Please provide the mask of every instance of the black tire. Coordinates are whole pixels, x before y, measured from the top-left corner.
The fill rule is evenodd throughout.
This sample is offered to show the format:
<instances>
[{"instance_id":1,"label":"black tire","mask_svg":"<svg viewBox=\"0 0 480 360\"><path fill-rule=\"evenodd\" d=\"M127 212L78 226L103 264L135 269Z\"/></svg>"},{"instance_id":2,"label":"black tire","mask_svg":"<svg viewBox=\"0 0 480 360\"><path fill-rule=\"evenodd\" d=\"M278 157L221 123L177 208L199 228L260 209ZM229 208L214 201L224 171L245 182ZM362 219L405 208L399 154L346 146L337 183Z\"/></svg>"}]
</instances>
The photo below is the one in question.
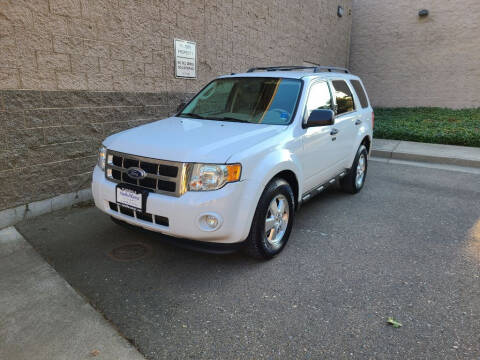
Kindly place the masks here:
<instances>
[{"instance_id":1,"label":"black tire","mask_svg":"<svg viewBox=\"0 0 480 360\"><path fill-rule=\"evenodd\" d=\"M355 194L359 192L364 186L367 174L368 164L368 155L367 148L362 144L357 151L353 164L351 168L348 172L346 176L340 180L340 186L343 191L348 193ZM359 162L360 157L363 157L365 164L365 168L363 174L363 178L360 185L357 182L357 169Z\"/></svg>"},{"instance_id":2,"label":"black tire","mask_svg":"<svg viewBox=\"0 0 480 360\"><path fill-rule=\"evenodd\" d=\"M249 235L244 248L247 253L252 256L259 259L271 259L282 251L288 241L292 229L295 212L295 201L293 192L288 182L280 178L275 178L268 184L262 194L258 203L252 223ZM274 246L267 240L265 228L266 224L266 218L269 213L269 208L272 201L278 197L285 198L288 204L288 223L282 238L279 244Z\"/></svg>"}]
</instances>

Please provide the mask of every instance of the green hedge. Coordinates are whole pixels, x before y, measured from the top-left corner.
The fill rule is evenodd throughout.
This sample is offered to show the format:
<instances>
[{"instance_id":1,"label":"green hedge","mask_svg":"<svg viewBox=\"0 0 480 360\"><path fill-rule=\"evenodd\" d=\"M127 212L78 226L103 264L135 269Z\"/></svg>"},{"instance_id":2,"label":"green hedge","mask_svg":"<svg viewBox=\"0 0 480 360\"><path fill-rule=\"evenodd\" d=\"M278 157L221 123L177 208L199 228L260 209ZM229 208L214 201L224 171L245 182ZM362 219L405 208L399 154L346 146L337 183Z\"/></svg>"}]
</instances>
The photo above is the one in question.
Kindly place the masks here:
<instances>
[{"instance_id":1,"label":"green hedge","mask_svg":"<svg viewBox=\"0 0 480 360\"><path fill-rule=\"evenodd\" d=\"M375 121L374 138L404 140L422 142L480 147L480 108L455 110L442 108L375 108Z\"/></svg>"}]
</instances>

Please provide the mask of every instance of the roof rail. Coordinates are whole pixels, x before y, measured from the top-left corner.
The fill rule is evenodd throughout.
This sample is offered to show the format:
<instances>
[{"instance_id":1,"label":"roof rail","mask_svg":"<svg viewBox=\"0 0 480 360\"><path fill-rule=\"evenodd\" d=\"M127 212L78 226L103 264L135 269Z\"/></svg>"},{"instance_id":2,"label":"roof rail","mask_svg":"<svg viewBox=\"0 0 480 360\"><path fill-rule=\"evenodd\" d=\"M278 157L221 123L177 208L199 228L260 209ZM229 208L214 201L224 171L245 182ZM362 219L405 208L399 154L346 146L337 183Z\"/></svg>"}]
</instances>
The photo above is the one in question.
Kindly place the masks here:
<instances>
[{"instance_id":1,"label":"roof rail","mask_svg":"<svg viewBox=\"0 0 480 360\"><path fill-rule=\"evenodd\" d=\"M310 69L315 73L323 71L333 72L350 73L348 69L340 67L322 66L275 66L271 67L256 67L248 69L247 73L258 71L290 71Z\"/></svg>"}]
</instances>

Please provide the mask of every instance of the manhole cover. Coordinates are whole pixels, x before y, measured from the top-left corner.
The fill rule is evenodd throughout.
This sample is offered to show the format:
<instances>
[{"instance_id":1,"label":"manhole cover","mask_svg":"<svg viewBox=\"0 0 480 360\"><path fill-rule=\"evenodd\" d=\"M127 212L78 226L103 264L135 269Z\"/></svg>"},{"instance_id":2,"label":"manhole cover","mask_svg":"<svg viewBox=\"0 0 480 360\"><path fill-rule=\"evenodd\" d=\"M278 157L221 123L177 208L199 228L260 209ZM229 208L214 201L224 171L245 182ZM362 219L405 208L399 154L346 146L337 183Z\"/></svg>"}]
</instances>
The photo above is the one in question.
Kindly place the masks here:
<instances>
[{"instance_id":1,"label":"manhole cover","mask_svg":"<svg viewBox=\"0 0 480 360\"><path fill-rule=\"evenodd\" d=\"M109 256L115 260L120 261L133 261L142 259L149 255L152 251L151 247L145 244L141 243L131 243L133 244L128 244L115 248L108 253Z\"/></svg>"}]
</instances>

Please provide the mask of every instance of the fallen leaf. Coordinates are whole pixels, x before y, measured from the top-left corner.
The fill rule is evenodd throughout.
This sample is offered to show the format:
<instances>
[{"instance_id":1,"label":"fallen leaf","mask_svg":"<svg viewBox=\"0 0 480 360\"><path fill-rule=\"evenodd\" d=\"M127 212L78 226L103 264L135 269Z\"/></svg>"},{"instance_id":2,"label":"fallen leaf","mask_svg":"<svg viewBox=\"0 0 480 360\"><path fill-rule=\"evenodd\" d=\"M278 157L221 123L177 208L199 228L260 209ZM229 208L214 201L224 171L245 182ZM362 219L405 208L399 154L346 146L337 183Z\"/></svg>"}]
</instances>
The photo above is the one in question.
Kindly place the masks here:
<instances>
[{"instance_id":1,"label":"fallen leaf","mask_svg":"<svg viewBox=\"0 0 480 360\"><path fill-rule=\"evenodd\" d=\"M94 351L93 349L90 353L90 355L94 357L99 355L100 353L100 351L96 349Z\"/></svg>"},{"instance_id":2,"label":"fallen leaf","mask_svg":"<svg viewBox=\"0 0 480 360\"><path fill-rule=\"evenodd\" d=\"M394 328L398 328L402 326L402 324L391 317L388 317L387 322L388 324L393 326Z\"/></svg>"}]
</instances>

